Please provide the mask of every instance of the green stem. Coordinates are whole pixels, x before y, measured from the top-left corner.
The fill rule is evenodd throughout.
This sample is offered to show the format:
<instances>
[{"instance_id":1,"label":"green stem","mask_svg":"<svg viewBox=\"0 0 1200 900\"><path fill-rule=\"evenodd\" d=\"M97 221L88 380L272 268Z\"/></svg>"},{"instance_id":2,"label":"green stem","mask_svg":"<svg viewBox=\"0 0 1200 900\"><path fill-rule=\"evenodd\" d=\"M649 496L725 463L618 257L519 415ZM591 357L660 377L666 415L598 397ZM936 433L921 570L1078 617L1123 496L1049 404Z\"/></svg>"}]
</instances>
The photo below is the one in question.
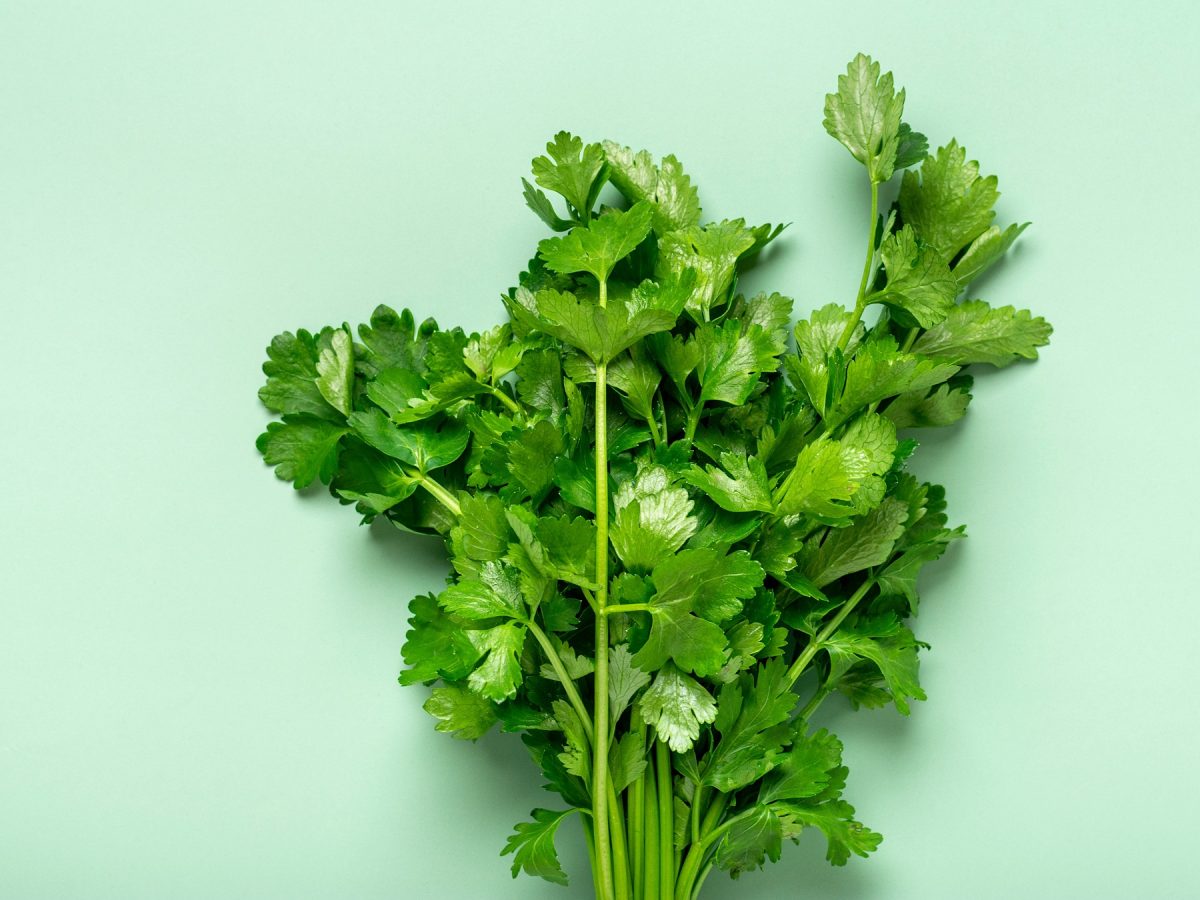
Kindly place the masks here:
<instances>
[{"instance_id":1,"label":"green stem","mask_svg":"<svg viewBox=\"0 0 1200 900\"><path fill-rule=\"evenodd\" d=\"M699 843L700 838L701 811L703 808L703 785L698 783L695 787L690 815L691 833L692 843Z\"/></svg>"},{"instance_id":2,"label":"green stem","mask_svg":"<svg viewBox=\"0 0 1200 900\"><path fill-rule=\"evenodd\" d=\"M499 387L495 386L489 386L489 392L498 399L514 414L519 414L521 411L521 407Z\"/></svg>"},{"instance_id":3,"label":"green stem","mask_svg":"<svg viewBox=\"0 0 1200 900\"><path fill-rule=\"evenodd\" d=\"M608 521L609 515L607 439L607 363L597 363L596 371L594 436L595 448L596 512L595 520L597 536L595 570L596 647L594 688L595 732L593 767L593 815L596 831L595 842L602 883L602 898L615 898L612 852L608 813L609 787L608 783L609 727L608 670L609 629L606 611L608 595ZM599 307L604 308L607 303L607 281L602 278L599 282Z\"/></svg>"},{"instance_id":4,"label":"green stem","mask_svg":"<svg viewBox=\"0 0 1200 900\"><path fill-rule=\"evenodd\" d=\"M604 612L609 615L619 613L640 612L650 612L653 608L649 603L636 603L634 604L617 604L606 606Z\"/></svg>"},{"instance_id":5,"label":"green stem","mask_svg":"<svg viewBox=\"0 0 1200 900\"><path fill-rule=\"evenodd\" d=\"M599 873L595 851L594 829L592 826L590 817L586 816L582 816L583 825L592 875L595 888L599 892L601 884L599 877Z\"/></svg>"},{"instance_id":6,"label":"green stem","mask_svg":"<svg viewBox=\"0 0 1200 900\"><path fill-rule=\"evenodd\" d=\"M631 882L628 861L627 846L624 825L624 809L611 780L607 780L608 810L612 848L614 888L617 900L630 900L630 886Z\"/></svg>"},{"instance_id":7,"label":"green stem","mask_svg":"<svg viewBox=\"0 0 1200 900\"><path fill-rule=\"evenodd\" d=\"M630 858L630 866L634 897L640 897L643 891L645 864L645 779L644 775L634 780L628 789L628 847Z\"/></svg>"},{"instance_id":8,"label":"green stem","mask_svg":"<svg viewBox=\"0 0 1200 900\"><path fill-rule=\"evenodd\" d=\"M686 439L690 441L694 439L695 433L698 427L704 405L704 401L698 401L696 405L689 410L687 419L685 435Z\"/></svg>"},{"instance_id":9,"label":"green stem","mask_svg":"<svg viewBox=\"0 0 1200 900\"><path fill-rule=\"evenodd\" d=\"M430 476L419 472L412 472L411 474L425 490L456 516L461 516L461 507L458 501L449 491Z\"/></svg>"},{"instance_id":10,"label":"green stem","mask_svg":"<svg viewBox=\"0 0 1200 900\"><path fill-rule=\"evenodd\" d=\"M812 714L819 706L833 691L834 685L828 681L824 681L818 687L812 696L797 716L797 720L808 720Z\"/></svg>"},{"instance_id":11,"label":"green stem","mask_svg":"<svg viewBox=\"0 0 1200 900\"><path fill-rule=\"evenodd\" d=\"M711 805L705 815L700 830L700 837L690 846L682 868L676 894L678 900L692 900L698 891L697 879L704 877L700 874L713 839L709 838L724 814L728 801L728 795L718 793L714 798Z\"/></svg>"},{"instance_id":12,"label":"green stem","mask_svg":"<svg viewBox=\"0 0 1200 900\"><path fill-rule=\"evenodd\" d=\"M642 883L643 900L660 900L660 828L657 789L653 760L649 760L641 780L644 784L645 806L644 804L645 828L644 864Z\"/></svg>"},{"instance_id":13,"label":"green stem","mask_svg":"<svg viewBox=\"0 0 1200 900\"><path fill-rule=\"evenodd\" d=\"M866 258L856 300L854 316L847 324L838 342L838 348L844 352L865 310L865 300L875 254L875 238L877 226L878 208L878 185L872 178L871 185L871 203L869 237L868 237Z\"/></svg>"},{"instance_id":14,"label":"green stem","mask_svg":"<svg viewBox=\"0 0 1200 900\"><path fill-rule=\"evenodd\" d=\"M657 421L652 408L650 416L645 419L648 424L651 432L651 436L656 449L662 447L663 443L662 435L659 429Z\"/></svg>"},{"instance_id":15,"label":"green stem","mask_svg":"<svg viewBox=\"0 0 1200 900\"><path fill-rule=\"evenodd\" d=\"M656 751L659 833L659 870L660 874L659 893L661 900L669 900L674 897L676 869L673 835L674 828L673 776L669 748L661 741L656 741Z\"/></svg>"},{"instance_id":16,"label":"green stem","mask_svg":"<svg viewBox=\"0 0 1200 900\"><path fill-rule=\"evenodd\" d=\"M581 720L587 737L590 742L594 739L594 731L591 717L577 689L573 680L569 675L556 649L544 631L534 621L527 621L526 625L542 648L555 672L563 686L570 702Z\"/></svg>"},{"instance_id":17,"label":"green stem","mask_svg":"<svg viewBox=\"0 0 1200 900\"><path fill-rule=\"evenodd\" d=\"M823 644L837 629L875 583L873 577L869 577L851 596L836 614L805 648L789 669L787 675L787 683L789 687L793 685L818 652Z\"/></svg>"}]
</instances>

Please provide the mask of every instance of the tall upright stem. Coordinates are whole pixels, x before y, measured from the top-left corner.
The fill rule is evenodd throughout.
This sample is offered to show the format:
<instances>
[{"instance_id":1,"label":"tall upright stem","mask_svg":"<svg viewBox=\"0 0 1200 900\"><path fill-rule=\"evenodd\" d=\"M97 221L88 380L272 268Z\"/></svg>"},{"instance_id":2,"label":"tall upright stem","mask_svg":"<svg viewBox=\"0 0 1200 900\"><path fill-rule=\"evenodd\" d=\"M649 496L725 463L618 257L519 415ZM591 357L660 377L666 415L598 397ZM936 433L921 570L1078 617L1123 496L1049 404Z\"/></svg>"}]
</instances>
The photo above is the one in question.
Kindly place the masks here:
<instances>
[{"instance_id":1,"label":"tall upright stem","mask_svg":"<svg viewBox=\"0 0 1200 900\"><path fill-rule=\"evenodd\" d=\"M870 223L866 257L856 300L854 315L848 322L840 337L838 344L839 349L845 350L865 309L865 301L872 271L872 264L875 252L875 238L877 226L879 186L872 178L871 185L871 200Z\"/></svg>"},{"instance_id":2,"label":"tall upright stem","mask_svg":"<svg viewBox=\"0 0 1200 900\"><path fill-rule=\"evenodd\" d=\"M592 800L597 862L600 871L602 898L612 900L615 896L608 811L609 700L608 695L608 665L609 625L606 610L608 595L608 568L609 518L607 432L607 362L598 362L596 366L595 414L594 427L596 500L596 541L595 581L596 587L594 708L595 738L594 743ZM599 283L599 304L603 309L607 302L607 281L603 278Z\"/></svg>"},{"instance_id":3,"label":"tall upright stem","mask_svg":"<svg viewBox=\"0 0 1200 900\"><path fill-rule=\"evenodd\" d=\"M656 774L659 808L658 814L660 883L659 892L660 900L669 900L675 896L676 863L673 838L674 828L673 773L668 746L660 740L656 742Z\"/></svg>"}]
</instances>

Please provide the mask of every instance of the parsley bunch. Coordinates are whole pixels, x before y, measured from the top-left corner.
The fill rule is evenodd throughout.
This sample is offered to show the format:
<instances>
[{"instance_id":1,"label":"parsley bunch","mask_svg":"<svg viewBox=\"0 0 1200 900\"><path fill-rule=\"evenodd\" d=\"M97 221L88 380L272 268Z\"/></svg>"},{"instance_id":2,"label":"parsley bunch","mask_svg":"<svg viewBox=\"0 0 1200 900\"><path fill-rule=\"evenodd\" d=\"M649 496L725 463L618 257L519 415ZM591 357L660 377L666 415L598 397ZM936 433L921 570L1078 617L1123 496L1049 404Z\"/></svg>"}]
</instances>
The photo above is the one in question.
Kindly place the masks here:
<instances>
[{"instance_id":1,"label":"parsley bunch","mask_svg":"<svg viewBox=\"0 0 1200 900\"><path fill-rule=\"evenodd\" d=\"M897 431L955 423L971 401L970 365L1006 366L1047 342L1051 326L1027 312L959 298L1026 227L993 225L997 187L954 140L935 152L902 119L905 96L875 62L860 54L826 99L824 127L865 167L871 191L865 258L853 305L826 305L790 329L792 300L779 294L738 294L737 278L783 229L736 219L703 224L697 191L677 159L559 133L535 161L524 199L552 232L505 298L509 322L471 335L380 306L355 335L348 326L280 334L269 347L262 401L281 416L257 441L265 460L299 489L319 480L365 518L444 537L453 571L444 592L413 599L402 684L435 684L425 706L442 732L473 741L495 727L519 734L562 805L533 811L504 846L519 870L566 884L553 844L557 828L573 813L583 818L597 897L692 900L714 866L735 876L779 857L782 841L813 828L825 835L831 864L871 853L880 841L842 797L847 774L837 737L809 723L824 698L839 692L857 707L893 706L903 714L924 695L917 681L919 642L905 622L917 612L917 573L964 533L947 525L943 490L904 471L917 443ZM895 203L880 217L880 189L904 169ZM620 192L623 208L597 205L605 184Z\"/></svg>"}]
</instances>

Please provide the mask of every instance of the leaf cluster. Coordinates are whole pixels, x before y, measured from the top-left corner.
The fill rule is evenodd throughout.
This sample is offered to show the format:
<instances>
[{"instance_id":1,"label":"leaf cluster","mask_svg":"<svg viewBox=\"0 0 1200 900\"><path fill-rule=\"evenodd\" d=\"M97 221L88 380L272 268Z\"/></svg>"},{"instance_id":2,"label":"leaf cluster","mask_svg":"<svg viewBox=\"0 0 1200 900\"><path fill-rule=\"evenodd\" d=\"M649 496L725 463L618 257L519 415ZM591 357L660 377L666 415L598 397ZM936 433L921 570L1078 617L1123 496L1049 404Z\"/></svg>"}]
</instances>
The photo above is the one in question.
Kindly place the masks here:
<instances>
[{"instance_id":1,"label":"leaf cluster","mask_svg":"<svg viewBox=\"0 0 1200 900\"><path fill-rule=\"evenodd\" d=\"M1002 256L1026 226L993 224L997 187L954 140L934 151L903 121L904 95L877 63L860 54L825 101L825 127L866 169L872 188L903 171L896 205L873 223L864 287L855 303L825 305L794 322L790 297L741 290L742 277L783 229L734 219L705 221L697 189L677 159L559 133L533 162L524 201L552 232L503 298L510 321L474 334L380 306L366 324L282 333L269 346L261 401L278 416L257 442L265 461L298 489L319 482L363 518L442 537L452 570L445 591L413 599L401 683L433 686L425 706L439 731L474 741L493 729L519 734L565 809L535 810L505 846L517 870L566 883L553 846L556 829L575 810L591 829L597 783L612 787L631 812L661 744L669 754L670 840L682 859L678 880L715 866L736 875L778 858L782 842L810 829L824 836L832 864L874 851L881 837L858 822L843 795L847 775L838 738L809 724L820 702L837 693L859 708L891 706L905 715L924 695L917 678L921 644L907 624L918 608L918 573L964 533L948 524L943 490L905 471L916 444L907 430L950 425L963 417L972 398L971 368L1035 358L1051 327L1028 312L964 297L973 282ZM597 761L594 695L603 676L611 752ZM611 207L598 202L606 184L622 199ZM600 616L608 622L606 646L596 644Z\"/></svg>"}]
</instances>

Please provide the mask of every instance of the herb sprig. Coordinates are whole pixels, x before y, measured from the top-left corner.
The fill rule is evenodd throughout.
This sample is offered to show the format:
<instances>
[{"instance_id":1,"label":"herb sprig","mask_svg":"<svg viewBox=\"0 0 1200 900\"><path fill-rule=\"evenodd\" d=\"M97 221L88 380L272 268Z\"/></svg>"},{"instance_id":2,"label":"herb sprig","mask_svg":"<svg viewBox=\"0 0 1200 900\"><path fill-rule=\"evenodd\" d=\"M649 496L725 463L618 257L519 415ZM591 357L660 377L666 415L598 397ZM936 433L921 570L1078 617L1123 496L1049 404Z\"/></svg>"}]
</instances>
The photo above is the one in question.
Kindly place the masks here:
<instances>
[{"instance_id":1,"label":"herb sprig","mask_svg":"<svg viewBox=\"0 0 1200 900\"><path fill-rule=\"evenodd\" d=\"M917 680L920 643L906 623L917 612L919 572L965 533L948 525L943 490L904 471L916 445L905 430L956 423L972 399L969 367L1035 358L1052 328L1026 311L962 298L974 281L1002 256L1026 226L993 224L997 187L954 140L935 151L903 121L905 95L869 56L858 55L826 99L824 126L866 168L870 193L865 256L852 305L825 305L791 328L792 300L777 293L741 295L737 280L783 229L734 219L703 224L698 192L677 159L559 133L533 163L524 200L551 231L504 300L510 321L473 335L380 306L355 334L347 325L278 335L269 346L261 400L280 417L257 441L263 458L298 489L320 482L368 521L381 517L403 529L443 536L453 570L444 592L413 599L401 684L434 684L425 706L441 732L474 741L494 727L520 735L564 809L535 809L504 846L519 871L566 884L553 842L559 825L572 814L582 815L597 896L609 900L693 900L713 867L735 876L779 858L782 842L812 828L824 833L833 865L875 851L882 837L859 822L843 795L847 775L838 738L809 724L825 698L842 693L856 708L892 705L904 715L924 694ZM880 188L903 170L897 201L880 216ZM623 208L597 205L605 184L622 194Z\"/></svg>"}]
</instances>

